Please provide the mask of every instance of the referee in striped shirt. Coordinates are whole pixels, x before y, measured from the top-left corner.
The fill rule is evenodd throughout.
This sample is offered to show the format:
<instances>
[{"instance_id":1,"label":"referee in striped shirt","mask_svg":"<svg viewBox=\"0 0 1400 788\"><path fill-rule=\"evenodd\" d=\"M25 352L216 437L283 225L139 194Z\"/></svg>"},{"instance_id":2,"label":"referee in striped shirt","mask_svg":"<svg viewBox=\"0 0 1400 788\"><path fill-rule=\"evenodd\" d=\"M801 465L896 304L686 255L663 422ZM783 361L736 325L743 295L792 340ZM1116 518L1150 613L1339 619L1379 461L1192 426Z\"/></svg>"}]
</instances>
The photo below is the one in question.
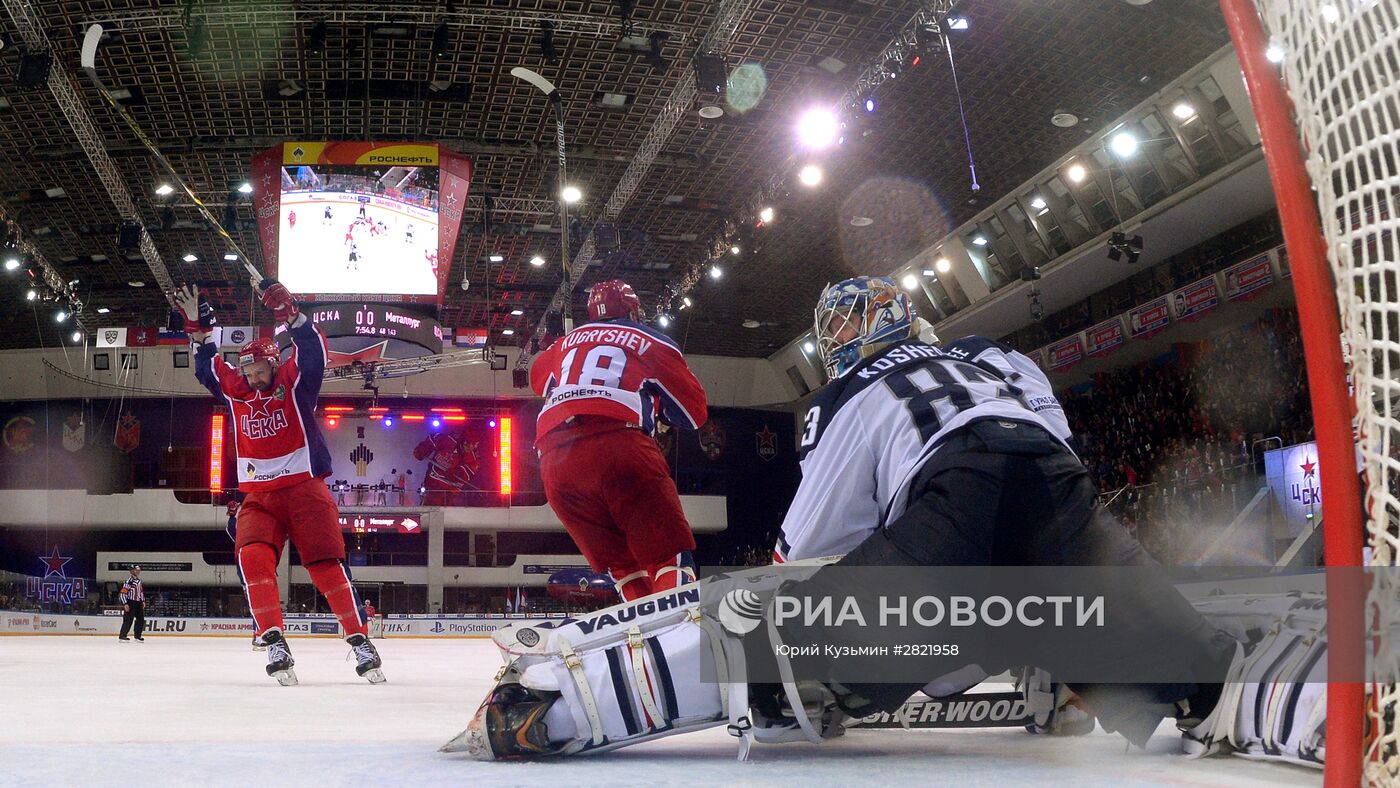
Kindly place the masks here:
<instances>
[{"instance_id":1,"label":"referee in striped shirt","mask_svg":"<svg viewBox=\"0 0 1400 788\"><path fill-rule=\"evenodd\" d=\"M123 606L123 618L118 641L129 641L128 633L134 620L135 624L134 636L136 641L144 642L143 634L145 629L144 608L144 592L140 578L141 568L135 565L129 569L130 575L124 582L121 591L121 599Z\"/></svg>"}]
</instances>

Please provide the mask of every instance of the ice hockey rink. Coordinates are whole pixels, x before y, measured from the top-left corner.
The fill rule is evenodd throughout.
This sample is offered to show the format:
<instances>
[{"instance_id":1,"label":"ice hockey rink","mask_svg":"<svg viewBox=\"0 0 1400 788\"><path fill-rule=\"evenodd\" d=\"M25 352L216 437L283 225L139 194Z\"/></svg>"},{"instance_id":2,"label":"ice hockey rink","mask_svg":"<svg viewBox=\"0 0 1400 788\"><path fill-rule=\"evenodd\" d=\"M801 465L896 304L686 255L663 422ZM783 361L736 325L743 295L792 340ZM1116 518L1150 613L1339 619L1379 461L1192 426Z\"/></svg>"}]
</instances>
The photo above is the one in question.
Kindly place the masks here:
<instances>
[{"instance_id":1,"label":"ice hockey rink","mask_svg":"<svg viewBox=\"0 0 1400 788\"><path fill-rule=\"evenodd\" d=\"M343 642L329 638L292 639L300 685L283 689L263 674L265 656L240 639L149 635L145 643L118 643L113 637L0 637L0 786L111 785L443 785L450 784L567 786L668 785L889 785L901 783L960 785L1185 786L1321 786L1322 770L1224 757L1192 761L1179 753L1174 727L1165 722L1146 750L1129 750L1121 738L1101 732L1078 738L1033 736L1014 728L946 731L852 730L842 738L821 744L755 745L749 763L737 762L735 742L719 727L609 753L542 763L481 763L436 751L466 725L501 664L489 639L387 639L378 641L389 682L373 687L356 676Z\"/></svg>"}]
</instances>

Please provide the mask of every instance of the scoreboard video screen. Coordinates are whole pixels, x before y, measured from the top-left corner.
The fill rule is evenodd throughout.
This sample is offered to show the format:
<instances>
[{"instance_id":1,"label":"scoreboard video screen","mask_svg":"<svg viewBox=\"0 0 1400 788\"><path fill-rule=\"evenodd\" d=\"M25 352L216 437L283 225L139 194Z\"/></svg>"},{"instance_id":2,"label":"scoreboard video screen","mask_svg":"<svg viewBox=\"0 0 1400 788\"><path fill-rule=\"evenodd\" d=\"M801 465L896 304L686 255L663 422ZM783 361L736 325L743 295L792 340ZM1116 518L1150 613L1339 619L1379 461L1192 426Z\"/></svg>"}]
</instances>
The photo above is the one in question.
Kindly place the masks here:
<instances>
[{"instance_id":1,"label":"scoreboard video screen","mask_svg":"<svg viewBox=\"0 0 1400 788\"><path fill-rule=\"evenodd\" d=\"M436 167L297 166L283 167L279 237L280 279L291 291L325 294L350 293L377 293L420 296L437 295L438 192Z\"/></svg>"},{"instance_id":2,"label":"scoreboard video screen","mask_svg":"<svg viewBox=\"0 0 1400 788\"><path fill-rule=\"evenodd\" d=\"M432 144L355 142L286 142L255 157L253 171L264 257L276 263L268 269L298 297L311 302L362 299L390 302L429 303L441 300L450 251L459 227L470 178L470 162Z\"/></svg>"}]
</instances>

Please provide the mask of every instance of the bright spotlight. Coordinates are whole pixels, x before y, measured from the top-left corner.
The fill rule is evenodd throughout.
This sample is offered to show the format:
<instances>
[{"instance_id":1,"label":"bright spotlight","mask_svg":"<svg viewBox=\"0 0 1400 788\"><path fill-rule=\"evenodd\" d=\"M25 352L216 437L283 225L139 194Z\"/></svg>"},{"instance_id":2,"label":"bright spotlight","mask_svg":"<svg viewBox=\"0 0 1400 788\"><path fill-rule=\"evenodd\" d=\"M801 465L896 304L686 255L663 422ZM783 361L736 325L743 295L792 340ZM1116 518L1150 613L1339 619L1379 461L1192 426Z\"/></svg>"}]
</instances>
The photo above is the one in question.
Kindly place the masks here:
<instances>
[{"instance_id":1,"label":"bright spotlight","mask_svg":"<svg viewBox=\"0 0 1400 788\"><path fill-rule=\"evenodd\" d=\"M813 342L809 340L802 343L802 349L806 354L810 355L816 352L816 347Z\"/></svg>"},{"instance_id":2,"label":"bright spotlight","mask_svg":"<svg viewBox=\"0 0 1400 788\"><path fill-rule=\"evenodd\" d=\"M1120 131L1111 138L1110 147L1113 153L1121 158L1126 158L1132 156L1136 151L1138 147L1138 140L1130 131Z\"/></svg>"},{"instance_id":3,"label":"bright spotlight","mask_svg":"<svg viewBox=\"0 0 1400 788\"><path fill-rule=\"evenodd\" d=\"M156 187L155 192L157 196L165 196L171 194L174 190L170 184L166 183L162 183Z\"/></svg>"},{"instance_id":4,"label":"bright spotlight","mask_svg":"<svg viewBox=\"0 0 1400 788\"><path fill-rule=\"evenodd\" d=\"M197 261L199 258L194 253L190 252L185 254L182 258L183 261L188 263Z\"/></svg>"},{"instance_id":5,"label":"bright spotlight","mask_svg":"<svg viewBox=\"0 0 1400 788\"><path fill-rule=\"evenodd\" d=\"M17 270L20 266L20 262L17 258L11 257L4 260L4 266L5 270L10 271Z\"/></svg>"},{"instance_id":6,"label":"bright spotlight","mask_svg":"<svg viewBox=\"0 0 1400 788\"><path fill-rule=\"evenodd\" d=\"M732 245L730 248L730 253L737 256L742 252L741 247L737 245Z\"/></svg>"},{"instance_id":7,"label":"bright spotlight","mask_svg":"<svg viewBox=\"0 0 1400 788\"><path fill-rule=\"evenodd\" d=\"M55 318L56 322L61 323L65 322L70 314L66 311L61 309L56 313Z\"/></svg>"},{"instance_id":8,"label":"bright spotlight","mask_svg":"<svg viewBox=\"0 0 1400 788\"><path fill-rule=\"evenodd\" d=\"M1267 47L1265 54L1267 61L1274 63L1281 63L1284 57L1284 50L1276 44L1272 44Z\"/></svg>"},{"instance_id":9,"label":"bright spotlight","mask_svg":"<svg viewBox=\"0 0 1400 788\"><path fill-rule=\"evenodd\" d=\"M29 289L26 294L26 300L33 301L37 299L37 291L33 289Z\"/></svg>"},{"instance_id":10,"label":"bright spotlight","mask_svg":"<svg viewBox=\"0 0 1400 788\"><path fill-rule=\"evenodd\" d=\"M917 289L918 285L918 278L912 274L906 274L902 280L902 286L907 290L912 291Z\"/></svg>"},{"instance_id":11,"label":"bright spotlight","mask_svg":"<svg viewBox=\"0 0 1400 788\"><path fill-rule=\"evenodd\" d=\"M1030 206L1033 210L1040 211L1044 210L1047 206L1046 202L1042 197L1038 196L1030 201Z\"/></svg>"},{"instance_id":12,"label":"bright spotlight","mask_svg":"<svg viewBox=\"0 0 1400 788\"><path fill-rule=\"evenodd\" d=\"M74 331L71 336L72 343L80 343L83 339L83 335L81 331Z\"/></svg>"},{"instance_id":13,"label":"bright spotlight","mask_svg":"<svg viewBox=\"0 0 1400 788\"><path fill-rule=\"evenodd\" d=\"M506 328L501 331L504 336L511 336L515 334L515 330L510 328Z\"/></svg>"},{"instance_id":14,"label":"bright spotlight","mask_svg":"<svg viewBox=\"0 0 1400 788\"><path fill-rule=\"evenodd\" d=\"M392 418L386 417L383 421L385 427L392 427L394 422Z\"/></svg>"},{"instance_id":15,"label":"bright spotlight","mask_svg":"<svg viewBox=\"0 0 1400 788\"><path fill-rule=\"evenodd\" d=\"M935 270L939 273L948 273L951 268L951 262L946 258L939 258L935 263Z\"/></svg>"},{"instance_id":16,"label":"bright spotlight","mask_svg":"<svg viewBox=\"0 0 1400 788\"><path fill-rule=\"evenodd\" d=\"M437 418L433 418L430 425L434 428L439 428L441 425L441 421Z\"/></svg>"},{"instance_id":17,"label":"bright spotlight","mask_svg":"<svg viewBox=\"0 0 1400 788\"><path fill-rule=\"evenodd\" d=\"M565 187L561 193L561 197L565 202L570 204L575 203L581 200L582 195L581 191L578 187L570 185Z\"/></svg>"},{"instance_id":18,"label":"bright spotlight","mask_svg":"<svg viewBox=\"0 0 1400 788\"><path fill-rule=\"evenodd\" d=\"M759 211L759 218L764 224L768 224L772 222L775 216L774 209L770 206L766 206Z\"/></svg>"},{"instance_id":19,"label":"bright spotlight","mask_svg":"<svg viewBox=\"0 0 1400 788\"><path fill-rule=\"evenodd\" d=\"M821 149L829 146L835 141L838 131L838 122L834 114L828 109L812 109L802 115L798 123L798 134L799 140L803 146L812 149Z\"/></svg>"},{"instance_id":20,"label":"bright spotlight","mask_svg":"<svg viewBox=\"0 0 1400 788\"><path fill-rule=\"evenodd\" d=\"M237 191L242 194L248 194L253 191L253 187L251 183L245 181L238 186Z\"/></svg>"},{"instance_id":21,"label":"bright spotlight","mask_svg":"<svg viewBox=\"0 0 1400 788\"><path fill-rule=\"evenodd\" d=\"M1194 117L1196 113L1192 105L1182 101L1174 106L1172 112L1175 117L1182 120L1186 120Z\"/></svg>"},{"instance_id":22,"label":"bright spotlight","mask_svg":"<svg viewBox=\"0 0 1400 788\"><path fill-rule=\"evenodd\" d=\"M867 97L864 102L864 106L865 110L869 113L873 113L877 107L875 99L872 97Z\"/></svg>"},{"instance_id":23,"label":"bright spotlight","mask_svg":"<svg viewBox=\"0 0 1400 788\"><path fill-rule=\"evenodd\" d=\"M1077 183L1081 182L1085 179L1087 172L1084 166L1076 163L1070 166L1066 172L1067 176L1071 182Z\"/></svg>"},{"instance_id":24,"label":"bright spotlight","mask_svg":"<svg viewBox=\"0 0 1400 788\"><path fill-rule=\"evenodd\" d=\"M712 265L709 271L710 278L717 280L721 279L723 275L722 269L717 265Z\"/></svg>"},{"instance_id":25,"label":"bright spotlight","mask_svg":"<svg viewBox=\"0 0 1400 788\"><path fill-rule=\"evenodd\" d=\"M821 183L823 176L821 168L813 164L808 164L801 169L799 173L799 179L802 184L806 186L813 187Z\"/></svg>"},{"instance_id":26,"label":"bright spotlight","mask_svg":"<svg viewBox=\"0 0 1400 788\"><path fill-rule=\"evenodd\" d=\"M684 307L688 308L692 306L692 301L688 296L682 298L682 302Z\"/></svg>"},{"instance_id":27,"label":"bright spotlight","mask_svg":"<svg viewBox=\"0 0 1400 788\"><path fill-rule=\"evenodd\" d=\"M658 324L663 328L669 327L671 321L668 315L663 314L658 317Z\"/></svg>"},{"instance_id":28,"label":"bright spotlight","mask_svg":"<svg viewBox=\"0 0 1400 788\"><path fill-rule=\"evenodd\" d=\"M980 247L982 246L986 246L988 242L985 236L980 234L972 238L972 243Z\"/></svg>"},{"instance_id":29,"label":"bright spotlight","mask_svg":"<svg viewBox=\"0 0 1400 788\"><path fill-rule=\"evenodd\" d=\"M545 265L545 259L540 255L534 255L530 260L530 264L535 267L541 267Z\"/></svg>"}]
</instances>

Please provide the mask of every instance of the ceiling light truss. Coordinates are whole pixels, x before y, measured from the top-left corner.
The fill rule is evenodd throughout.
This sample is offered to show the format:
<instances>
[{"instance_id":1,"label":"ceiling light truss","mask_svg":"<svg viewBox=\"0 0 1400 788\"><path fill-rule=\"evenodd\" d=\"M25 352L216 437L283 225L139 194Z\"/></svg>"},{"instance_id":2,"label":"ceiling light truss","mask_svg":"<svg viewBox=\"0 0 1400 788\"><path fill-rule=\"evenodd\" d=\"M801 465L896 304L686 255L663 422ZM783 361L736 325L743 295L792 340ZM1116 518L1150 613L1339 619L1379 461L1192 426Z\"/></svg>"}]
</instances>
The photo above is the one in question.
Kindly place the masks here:
<instances>
[{"instance_id":1,"label":"ceiling light truss","mask_svg":"<svg viewBox=\"0 0 1400 788\"><path fill-rule=\"evenodd\" d=\"M538 35L542 23L552 24L554 33L620 38L623 26L616 17L506 9L470 9L447 12L429 9L385 10L383 4L332 2L299 2L295 9L255 7L223 8L204 6L193 13L209 27L233 27L241 29L295 25L301 23L418 25L434 29L442 23L450 27L510 31ZM98 23L120 30L144 30L186 27L185 13L175 6L163 9L95 15L82 24ZM691 35L691 29L682 25L648 23L634 26L642 34L657 31L671 33L681 40Z\"/></svg>"},{"instance_id":2,"label":"ceiling light truss","mask_svg":"<svg viewBox=\"0 0 1400 788\"><path fill-rule=\"evenodd\" d=\"M87 156L122 219L141 222L141 216L125 184L124 179L105 147L95 122L83 99L77 93L74 79L62 64L62 59L57 59L52 65L47 84L69 123L79 144ZM49 50L52 45L38 23L39 16L27 0L3 0L4 5L24 44L33 51ZM175 286L150 235L142 232L140 250L162 293L169 299Z\"/></svg>"},{"instance_id":3,"label":"ceiling light truss","mask_svg":"<svg viewBox=\"0 0 1400 788\"><path fill-rule=\"evenodd\" d=\"M956 6L956 0L929 0L921 6L883 49L873 57L834 105L839 117L842 113L863 111L865 100L893 77L885 65L891 58L901 63L905 57L916 50L919 31L938 24ZM781 165L772 169L770 175L753 194L742 209L745 216L756 216L780 194L798 159L794 154ZM714 239L709 243L709 257L687 269L674 290L671 298L683 297L703 279L705 269L713 258L720 257L729 246L728 235L738 228L726 226L721 236ZM669 310L669 303L660 303L658 313Z\"/></svg>"}]
</instances>

